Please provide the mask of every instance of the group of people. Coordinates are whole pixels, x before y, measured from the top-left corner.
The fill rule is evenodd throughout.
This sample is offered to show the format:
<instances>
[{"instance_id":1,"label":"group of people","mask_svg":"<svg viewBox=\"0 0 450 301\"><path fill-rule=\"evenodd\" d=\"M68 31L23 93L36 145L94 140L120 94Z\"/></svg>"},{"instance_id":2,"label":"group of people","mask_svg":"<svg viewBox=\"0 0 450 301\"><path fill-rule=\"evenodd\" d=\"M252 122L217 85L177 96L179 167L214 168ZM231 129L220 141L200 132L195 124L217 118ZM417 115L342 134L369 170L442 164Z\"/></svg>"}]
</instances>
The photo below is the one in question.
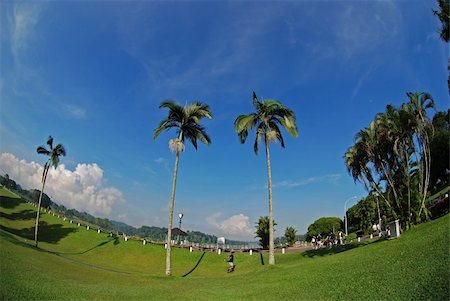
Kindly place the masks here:
<instances>
[{"instance_id":1,"label":"group of people","mask_svg":"<svg viewBox=\"0 0 450 301\"><path fill-rule=\"evenodd\" d=\"M313 236L311 240L313 247L314 250L316 250L323 246L328 246L330 247L338 245L344 245L345 241L345 234L341 231L340 230L336 236L334 233L331 233L323 239L322 238L320 234L316 236Z\"/></svg>"}]
</instances>

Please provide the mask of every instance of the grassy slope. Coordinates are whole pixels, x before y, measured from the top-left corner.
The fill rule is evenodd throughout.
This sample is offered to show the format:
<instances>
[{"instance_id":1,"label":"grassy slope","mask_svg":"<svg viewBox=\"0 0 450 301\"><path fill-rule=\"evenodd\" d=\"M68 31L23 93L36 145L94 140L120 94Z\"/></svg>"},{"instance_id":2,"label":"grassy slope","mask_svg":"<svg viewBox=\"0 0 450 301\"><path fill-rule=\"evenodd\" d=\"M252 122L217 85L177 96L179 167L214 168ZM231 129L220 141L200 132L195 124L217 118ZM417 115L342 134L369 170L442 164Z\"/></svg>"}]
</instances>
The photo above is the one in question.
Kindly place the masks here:
<instances>
[{"instance_id":1,"label":"grassy slope","mask_svg":"<svg viewBox=\"0 0 450 301\"><path fill-rule=\"evenodd\" d=\"M47 251L34 249L26 238L32 239L33 213L34 207L0 189L2 197L0 211L1 215L0 224L2 228L20 235L20 237L0 231L0 300L27 300L45 299L66 300L131 299L146 300L150 299L179 300L201 300L222 299L277 300L281 299L298 300L359 300L363 299L416 300L441 300L449 298L449 215L406 232L400 239L364 244L337 254L328 254L321 252L277 254L277 266L262 265L260 255L236 254L237 270L231 274L225 274L226 265L223 257L213 253L192 252L178 249L173 250L173 277L164 277L164 247L132 241L125 242L112 240L106 235L87 230L47 214L42 217L44 224L40 236L43 240L40 246ZM193 269L202 257L197 268L186 277L180 277Z\"/></svg>"}]
</instances>

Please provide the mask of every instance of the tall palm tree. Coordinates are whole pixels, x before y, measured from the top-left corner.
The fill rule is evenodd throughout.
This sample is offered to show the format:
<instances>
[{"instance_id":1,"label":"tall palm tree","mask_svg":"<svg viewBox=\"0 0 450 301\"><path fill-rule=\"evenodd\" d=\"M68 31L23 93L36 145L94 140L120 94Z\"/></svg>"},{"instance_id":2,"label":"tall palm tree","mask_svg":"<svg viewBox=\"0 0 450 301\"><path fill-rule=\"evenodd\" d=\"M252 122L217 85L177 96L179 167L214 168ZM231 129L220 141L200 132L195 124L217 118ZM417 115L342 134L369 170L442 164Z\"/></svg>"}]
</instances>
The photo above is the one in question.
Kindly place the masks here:
<instances>
[{"instance_id":1,"label":"tall palm tree","mask_svg":"<svg viewBox=\"0 0 450 301\"><path fill-rule=\"evenodd\" d=\"M42 154L48 156L48 160L45 164L41 181L42 181L42 187L39 198L36 218L35 229L35 246L38 247L38 227L40 212L41 202L44 189L48 173L50 166L52 166L56 169L59 163L59 156L66 156L66 150L62 144L56 145L53 149L53 137L49 136L46 144L50 147L48 151L44 146L39 146L36 150L38 154Z\"/></svg>"},{"instance_id":2,"label":"tall palm tree","mask_svg":"<svg viewBox=\"0 0 450 301\"><path fill-rule=\"evenodd\" d=\"M409 99L407 105L412 115L415 116L414 131L416 135L416 141L419 147L419 151L422 156L419 166L421 180L419 183L420 191L422 198L418 216L419 220L423 210L425 210L425 201L428 196L428 189L430 180L431 168L430 140L434 130L432 123L427 113L427 110L435 108L434 100L430 94L417 92L413 93L408 91L407 95Z\"/></svg>"},{"instance_id":3,"label":"tall palm tree","mask_svg":"<svg viewBox=\"0 0 450 301\"><path fill-rule=\"evenodd\" d=\"M173 213L177 175L179 159L179 155L184 149L184 144L185 138L191 142L195 149L197 149L197 139L207 145L211 144L211 141L203 126L199 124L200 120L205 117L211 119L212 115L209 106L200 102L195 102L189 105L183 107L174 101L172 100L166 100L160 104L159 108L166 108L169 110L168 115L153 132L153 138L156 139L161 132L174 128L177 134L177 138L169 140L169 149L175 152L175 162L170 202L169 203L169 222L167 236L166 261L166 274L167 276L171 275L171 241L173 218Z\"/></svg>"},{"instance_id":4,"label":"tall palm tree","mask_svg":"<svg viewBox=\"0 0 450 301\"><path fill-rule=\"evenodd\" d=\"M256 129L256 136L254 144L254 152L258 155L258 145L261 140L265 144L268 178L269 210L269 264L275 264L274 251L274 228L272 204L272 184L269 143L278 140L283 148L285 147L284 140L280 130L280 126L284 127L286 131L294 137L298 137L295 114L292 110L284 106L278 100L267 99L259 101L254 91L253 94L253 104L256 112L246 115L239 115L234 122L235 130L238 134L241 143L245 143L249 130Z\"/></svg>"}]
</instances>

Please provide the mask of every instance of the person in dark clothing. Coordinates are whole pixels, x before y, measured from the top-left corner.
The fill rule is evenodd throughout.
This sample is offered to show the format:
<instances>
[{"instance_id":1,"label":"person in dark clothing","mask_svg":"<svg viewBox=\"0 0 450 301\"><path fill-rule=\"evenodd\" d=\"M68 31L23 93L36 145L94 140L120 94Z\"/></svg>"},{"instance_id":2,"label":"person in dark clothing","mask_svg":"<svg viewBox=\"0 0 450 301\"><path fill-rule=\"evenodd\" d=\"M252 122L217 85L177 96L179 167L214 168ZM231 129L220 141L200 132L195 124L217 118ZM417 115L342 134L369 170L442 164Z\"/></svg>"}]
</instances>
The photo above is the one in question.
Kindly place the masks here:
<instances>
[{"instance_id":1,"label":"person in dark clothing","mask_svg":"<svg viewBox=\"0 0 450 301\"><path fill-rule=\"evenodd\" d=\"M230 255L226 261L228 262L229 266L227 270L228 273L233 272L235 268L234 259L234 252L230 252L232 253Z\"/></svg>"}]
</instances>

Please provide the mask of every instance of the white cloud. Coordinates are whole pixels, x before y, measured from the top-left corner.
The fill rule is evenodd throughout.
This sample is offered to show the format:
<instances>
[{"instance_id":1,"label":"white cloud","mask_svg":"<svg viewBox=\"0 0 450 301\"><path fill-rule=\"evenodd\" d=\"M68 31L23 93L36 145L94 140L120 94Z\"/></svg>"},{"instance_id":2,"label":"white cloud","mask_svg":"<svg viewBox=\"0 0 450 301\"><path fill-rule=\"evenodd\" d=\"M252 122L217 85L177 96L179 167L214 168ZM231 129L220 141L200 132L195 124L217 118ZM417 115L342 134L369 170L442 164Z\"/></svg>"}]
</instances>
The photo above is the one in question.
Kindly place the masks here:
<instances>
[{"instance_id":1,"label":"white cloud","mask_svg":"<svg viewBox=\"0 0 450 301\"><path fill-rule=\"evenodd\" d=\"M74 171L67 169L64 164L60 164L57 169L51 168L48 175L44 192L59 203L69 208L73 208L93 214L110 215L113 207L117 202L124 202L122 192L113 187L105 187L103 171L96 163L91 164L78 164ZM10 177L19 183L23 188L30 189L41 189L41 179L43 170L43 166L39 163L20 160L10 153L2 153L0 156L0 169L2 173L8 173Z\"/></svg>"},{"instance_id":2,"label":"white cloud","mask_svg":"<svg viewBox=\"0 0 450 301\"><path fill-rule=\"evenodd\" d=\"M230 217L224 220L220 221L219 219L223 213L218 212L206 218L207 222L218 232L218 235L222 235L227 238L248 240L254 238L254 231L250 225L249 217L241 213Z\"/></svg>"},{"instance_id":3,"label":"white cloud","mask_svg":"<svg viewBox=\"0 0 450 301\"><path fill-rule=\"evenodd\" d=\"M387 1L365 6L359 5L356 7L352 5L348 5L342 11L335 27L336 51L340 52L345 61L347 61L357 55L367 55L368 51L376 50L381 47L390 42L397 41L400 30L402 20L402 16L399 9L393 2Z\"/></svg>"},{"instance_id":4,"label":"white cloud","mask_svg":"<svg viewBox=\"0 0 450 301\"><path fill-rule=\"evenodd\" d=\"M156 159L155 158L154 162L160 164L166 162L166 160L162 157L160 157Z\"/></svg>"},{"instance_id":5,"label":"white cloud","mask_svg":"<svg viewBox=\"0 0 450 301\"><path fill-rule=\"evenodd\" d=\"M86 117L86 110L78 106L74 105L65 105L65 108L68 114L72 117L78 119L82 119Z\"/></svg>"},{"instance_id":6,"label":"white cloud","mask_svg":"<svg viewBox=\"0 0 450 301\"><path fill-rule=\"evenodd\" d=\"M342 176L342 174L329 174L331 175L318 176L307 178L308 179L294 181L290 180L286 180L273 184L273 187L286 187L290 188L295 187L305 186L309 184L316 183L321 183L325 182L327 183L336 184Z\"/></svg>"},{"instance_id":7,"label":"white cloud","mask_svg":"<svg viewBox=\"0 0 450 301\"><path fill-rule=\"evenodd\" d=\"M19 4L14 7L12 19L11 34L11 50L15 59L17 64L18 57L20 52L26 50L31 43L32 42L31 38L33 35L33 31L39 19L40 14L42 9L42 5L34 5L27 3L29 4Z\"/></svg>"}]
</instances>

